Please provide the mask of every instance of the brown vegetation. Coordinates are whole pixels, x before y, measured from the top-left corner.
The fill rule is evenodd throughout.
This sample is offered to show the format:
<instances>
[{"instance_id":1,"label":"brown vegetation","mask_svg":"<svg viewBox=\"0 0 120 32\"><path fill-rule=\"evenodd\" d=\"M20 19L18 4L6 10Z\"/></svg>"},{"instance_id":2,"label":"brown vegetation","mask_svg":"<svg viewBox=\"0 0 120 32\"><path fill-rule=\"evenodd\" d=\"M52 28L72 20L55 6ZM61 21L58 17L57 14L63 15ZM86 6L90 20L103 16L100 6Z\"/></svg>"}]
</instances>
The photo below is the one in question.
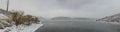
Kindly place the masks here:
<instances>
[{"instance_id":1,"label":"brown vegetation","mask_svg":"<svg viewBox=\"0 0 120 32\"><path fill-rule=\"evenodd\" d=\"M24 12L18 11L10 11L11 14L7 16L13 21L14 21L16 26L23 24L30 25L32 23L37 23L41 21L38 19L38 18L31 15L24 15Z\"/></svg>"}]
</instances>

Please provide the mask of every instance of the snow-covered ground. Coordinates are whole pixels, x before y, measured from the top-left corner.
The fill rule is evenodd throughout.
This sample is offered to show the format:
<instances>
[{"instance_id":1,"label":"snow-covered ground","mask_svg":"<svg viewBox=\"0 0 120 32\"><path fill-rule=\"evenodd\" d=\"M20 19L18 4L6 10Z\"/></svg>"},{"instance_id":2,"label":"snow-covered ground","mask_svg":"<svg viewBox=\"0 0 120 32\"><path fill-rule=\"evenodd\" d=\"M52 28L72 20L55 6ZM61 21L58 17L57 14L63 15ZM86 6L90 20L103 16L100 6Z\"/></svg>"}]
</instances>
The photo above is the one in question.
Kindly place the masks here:
<instances>
[{"instance_id":1,"label":"snow-covered ground","mask_svg":"<svg viewBox=\"0 0 120 32\"><path fill-rule=\"evenodd\" d=\"M9 10L9 12L2 9L0 9L0 32L33 32L42 26L44 25L40 23L42 22L37 23L39 24L31 23L32 24L28 26L26 25L19 25L17 26L15 25L13 20L11 19L15 17L10 17L13 15L14 15L13 11L10 12ZM19 11L18 11L18 14L23 13ZM14 12L15 12L15 11L14 10ZM19 12L20 12L21 13L19 13ZM12 13L12 14L11 15L11 13ZM16 15L17 14L15 14L15 15ZM23 16L23 15L22 14L22 16ZM24 14L24 16L25 16L25 15ZM34 17L34 16L33 15L33 17Z\"/></svg>"},{"instance_id":2,"label":"snow-covered ground","mask_svg":"<svg viewBox=\"0 0 120 32\"><path fill-rule=\"evenodd\" d=\"M33 24L29 26L21 25L17 26L17 28L14 24L12 27L8 27L4 29L0 29L0 32L8 32L6 31L13 32L33 32L42 26L44 25L40 23L38 24Z\"/></svg>"}]
</instances>

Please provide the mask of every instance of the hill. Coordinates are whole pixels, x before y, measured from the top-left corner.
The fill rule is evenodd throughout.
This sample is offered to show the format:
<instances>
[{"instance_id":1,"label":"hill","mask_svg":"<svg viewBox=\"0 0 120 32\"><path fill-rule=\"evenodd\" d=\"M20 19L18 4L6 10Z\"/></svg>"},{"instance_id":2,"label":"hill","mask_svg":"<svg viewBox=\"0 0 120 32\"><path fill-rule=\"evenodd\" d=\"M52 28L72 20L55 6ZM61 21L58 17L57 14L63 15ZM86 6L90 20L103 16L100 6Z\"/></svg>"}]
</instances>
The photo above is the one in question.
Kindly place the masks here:
<instances>
[{"instance_id":1,"label":"hill","mask_svg":"<svg viewBox=\"0 0 120 32\"><path fill-rule=\"evenodd\" d=\"M115 15L105 17L97 20L97 21L101 21L112 22L120 22L120 13L116 14L113 14Z\"/></svg>"}]
</instances>

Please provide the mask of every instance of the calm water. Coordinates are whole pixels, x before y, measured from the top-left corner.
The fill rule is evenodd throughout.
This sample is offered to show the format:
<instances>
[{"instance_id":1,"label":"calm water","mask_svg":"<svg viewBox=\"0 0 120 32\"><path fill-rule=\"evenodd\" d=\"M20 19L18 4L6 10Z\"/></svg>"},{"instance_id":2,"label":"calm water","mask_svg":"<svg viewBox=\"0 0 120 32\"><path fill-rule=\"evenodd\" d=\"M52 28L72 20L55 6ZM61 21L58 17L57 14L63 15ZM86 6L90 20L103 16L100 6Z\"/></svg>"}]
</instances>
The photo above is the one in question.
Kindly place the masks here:
<instances>
[{"instance_id":1,"label":"calm water","mask_svg":"<svg viewBox=\"0 0 120 32\"><path fill-rule=\"evenodd\" d=\"M52 21L54 20L48 20L46 21L42 21L44 25L44 26L40 28L37 30L35 31L38 32L120 32L119 29L120 31L120 26L115 24L104 23L102 22L91 20L73 20L69 21L61 20L63 21L58 20Z\"/></svg>"}]
</instances>

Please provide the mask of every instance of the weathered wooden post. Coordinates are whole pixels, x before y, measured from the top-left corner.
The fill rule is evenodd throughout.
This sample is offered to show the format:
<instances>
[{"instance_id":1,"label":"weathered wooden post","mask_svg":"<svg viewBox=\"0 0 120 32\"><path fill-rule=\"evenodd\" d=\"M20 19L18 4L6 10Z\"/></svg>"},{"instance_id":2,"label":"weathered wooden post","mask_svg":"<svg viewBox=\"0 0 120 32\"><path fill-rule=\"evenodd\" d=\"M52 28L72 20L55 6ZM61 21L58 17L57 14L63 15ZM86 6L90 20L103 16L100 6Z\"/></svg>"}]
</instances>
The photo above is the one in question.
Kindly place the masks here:
<instances>
[{"instance_id":1,"label":"weathered wooden post","mask_svg":"<svg viewBox=\"0 0 120 32\"><path fill-rule=\"evenodd\" d=\"M9 0L7 0L7 6L6 11L10 10L9 9Z\"/></svg>"}]
</instances>

